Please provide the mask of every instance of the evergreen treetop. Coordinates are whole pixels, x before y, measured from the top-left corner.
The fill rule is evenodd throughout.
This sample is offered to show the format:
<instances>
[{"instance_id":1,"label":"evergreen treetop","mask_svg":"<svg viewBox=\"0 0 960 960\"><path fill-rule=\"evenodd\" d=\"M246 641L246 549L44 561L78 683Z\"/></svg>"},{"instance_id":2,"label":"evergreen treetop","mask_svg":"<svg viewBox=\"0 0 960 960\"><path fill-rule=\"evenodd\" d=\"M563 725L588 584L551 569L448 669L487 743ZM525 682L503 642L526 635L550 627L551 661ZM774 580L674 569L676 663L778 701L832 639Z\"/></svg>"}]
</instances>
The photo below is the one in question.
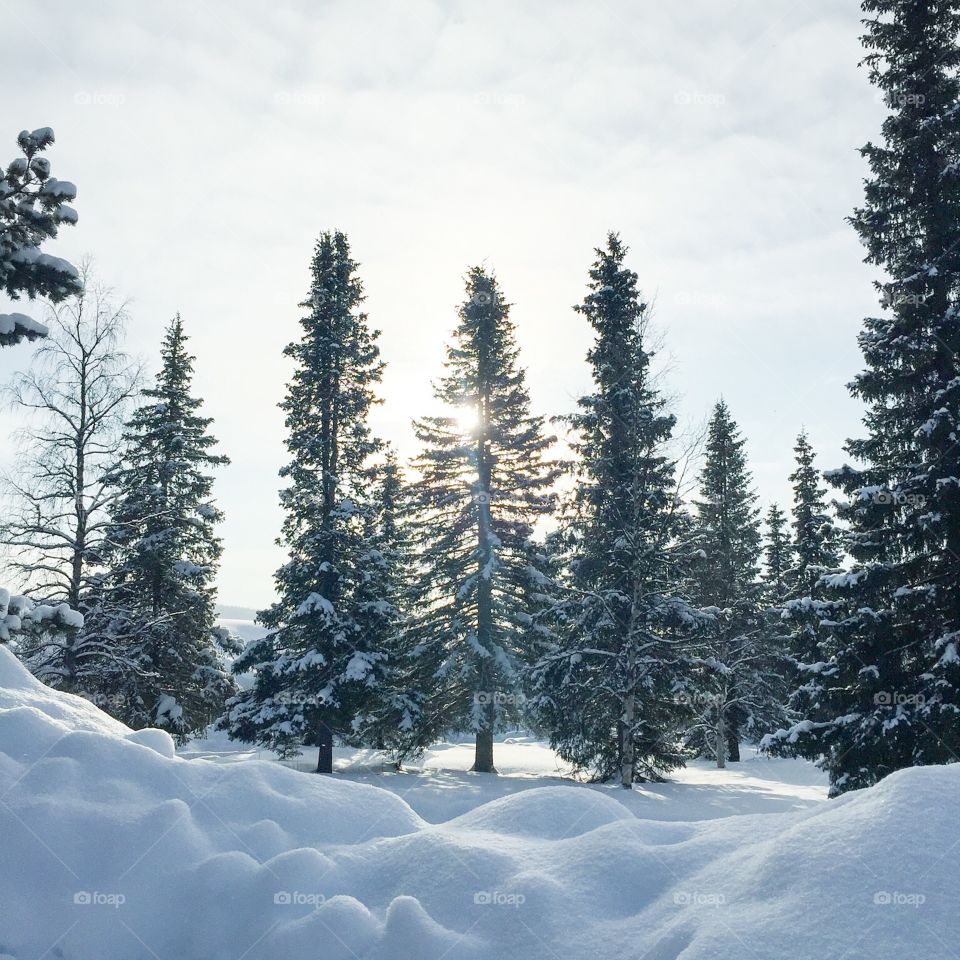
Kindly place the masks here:
<instances>
[{"instance_id":1,"label":"evergreen treetop","mask_svg":"<svg viewBox=\"0 0 960 960\"><path fill-rule=\"evenodd\" d=\"M30 300L42 295L55 304L81 292L82 285L78 271L67 260L39 251L42 243L57 236L60 226L76 224L77 212L69 203L76 198L77 190L73 183L53 178L49 160L41 155L55 140L54 131L47 126L33 131L22 130L18 136L17 144L22 154L7 165L0 178L0 288L14 301L25 294ZM47 327L22 313L0 314L0 347L17 343L24 338L32 340L46 335Z\"/></svg>"},{"instance_id":2,"label":"evergreen treetop","mask_svg":"<svg viewBox=\"0 0 960 960\"><path fill-rule=\"evenodd\" d=\"M835 571L840 561L836 544L837 535L825 502L826 492L820 481L820 474L814 465L815 455L806 432L801 430L794 449L797 464L789 479L793 485L792 527L794 532L792 550L794 561L786 576L795 596L815 595L818 591L818 582L823 575Z\"/></svg>"},{"instance_id":3,"label":"evergreen treetop","mask_svg":"<svg viewBox=\"0 0 960 960\"><path fill-rule=\"evenodd\" d=\"M793 546L788 528L788 517L776 502L769 506L765 518L767 534L762 550L764 558L764 568L763 577L768 589L771 601L776 604L783 601L787 594L787 575L793 564Z\"/></svg>"},{"instance_id":4,"label":"evergreen treetop","mask_svg":"<svg viewBox=\"0 0 960 960\"><path fill-rule=\"evenodd\" d=\"M756 500L745 454L745 442L723 399L716 403L709 423L704 465L700 475L699 495L695 502L697 514L697 543L704 556L694 567L695 599L698 603L722 608L747 597L756 598L760 537Z\"/></svg>"}]
</instances>

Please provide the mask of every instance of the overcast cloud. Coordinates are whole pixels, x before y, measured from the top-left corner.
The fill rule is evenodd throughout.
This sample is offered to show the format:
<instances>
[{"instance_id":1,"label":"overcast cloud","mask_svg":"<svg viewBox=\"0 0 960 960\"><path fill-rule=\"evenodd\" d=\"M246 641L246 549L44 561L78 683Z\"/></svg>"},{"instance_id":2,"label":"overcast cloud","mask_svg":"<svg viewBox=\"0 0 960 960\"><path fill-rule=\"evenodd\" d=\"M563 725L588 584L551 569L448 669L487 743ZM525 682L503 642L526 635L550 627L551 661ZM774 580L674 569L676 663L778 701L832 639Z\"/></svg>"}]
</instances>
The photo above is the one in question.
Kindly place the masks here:
<instances>
[{"instance_id":1,"label":"overcast cloud","mask_svg":"<svg viewBox=\"0 0 960 960\"><path fill-rule=\"evenodd\" d=\"M79 224L46 250L75 260L93 254L98 275L131 302L130 347L154 361L163 327L179 309L197 355L196 385L232 465L218 480L226 546L220 582L222 602L255 607L269 602L278 551L277 471L284 458L281 398L288 371L280 350L296 333L313 241L323 228L348 231L388 365L376 427L408 456L415 450L409 419L427 406L469 264L493 266L511 302L536 409L544 414L564 413L587 384L588 330L570 306L581 299L593 249L612 228L626 240L671 357L669 379L684 424L698 424L722 393L745 432L762 503L786 498L795 435L806 424L825 468L841 463L843 439L858 431L859 409L844 387L861 366L855 334L876 300L856 236L844 219L860 200L865 165L856 148L877 133L883 112L859 62L859 5L851 0L562 2L101 3L54 0L41 5L5 4L5 105L0 132L10 159L20 128L54 127L53 174L78 183ZM27 344L0 353L0 379L29 361Z\"/></svg>"}]
</instances>

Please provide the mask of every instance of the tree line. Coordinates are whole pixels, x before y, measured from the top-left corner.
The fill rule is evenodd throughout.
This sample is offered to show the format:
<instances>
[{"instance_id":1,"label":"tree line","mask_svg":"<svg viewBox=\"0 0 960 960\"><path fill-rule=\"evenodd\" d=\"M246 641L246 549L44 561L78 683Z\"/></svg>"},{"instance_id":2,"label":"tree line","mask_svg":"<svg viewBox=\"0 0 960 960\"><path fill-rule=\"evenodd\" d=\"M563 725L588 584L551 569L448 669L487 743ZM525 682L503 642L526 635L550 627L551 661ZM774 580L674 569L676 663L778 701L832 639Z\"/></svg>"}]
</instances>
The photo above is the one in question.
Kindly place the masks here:
<instances>
[{"instance_id":1,"label":"tree line","mask_svg":"<svg viewBox=\"0 0 960 960\"><path fill-rule=\"evenodd\" d=\"M464 300L435 393L444 413L415 421L421 451L406 472L367 424L383 367L346 236L326 232L317 243L300 339L286 349L297 365L285 402L289 458L281 497L286 516L280 541L290 558L276 574L277 602L260 616L268 634L247 647L233 668L253 678L230 702L219 725L235 737L285 753L318 746L318 770L331 770L334 739L389 751L399 762L420 753L449 731L471 731L475 738L474 771L494 770L494 734L520 722L540 730L574 769L625 784L662 775L696 753L736 760L741 737L757 738L789 720L790 640L780 610L816 576L838 565L830 553L834 535L806 436L799 437L792 530L777 506L768 515L767 560L743 437L723 400L713 410L696 497L688 503L673 416L655 380L646 306L618 235L610 234L589 271L586 295L577 310L596 332L588 357L594 386L562 423L570 447L565 457L544 418L533 414L508 303L493 273L479 266L466 271Z\"/></svg>"},{"instance_id":2,"label":"tree line","mask_svg":"<svg viewBox=\"0 0 960 960\"><path fill-rule=\"evenodd\" d=\"M896 0L865 0L865 62L888 107L881 143L862 148L871 172L851 222L886 279L876 282L882 314L866 319L860 338L865 368L850 388L865 404L864 435L846 446L856 464L820 475L807 434L796 439L792 505L759 514L743 436L722 398L710 415L701 464L694 477L678 441L675 418L655 374L649 310L616 233L596 250L577 313L593 332L590 387L570 416L549 422L532 411L509 304L492 270L471 267L436 394L443 412L414 423L421 453L405 466L369 425L385 365L346 235L323 232L315 246L298 339L285 348L295 367L284 401L288 461L281 471L285 564L275 573L276 602L259 616L267 634L240 651L215 627L212 584L220 552L211 471L223 463L191 389L192 361L179 317L166 333L161 374L146 391L106 337L107 372L76 362L100 308L80 280L38 292L88 315L73 343L67 317L39 351L64 350L73 396L55 403L44 377L27 373L12 386L18 402L64 417L58 431L38 433L19 483L20 514L2 528L44 601L32 628L7 628L25 662L46 682L92 696L132 726L160 725L185 738L214 721L232 737L290 754L307 744L318 750L318 771L331 771L335 740L382 749L401 764L452 730L475 735L475 771L493 771L495 733L520 722L540 732L576 771L624 784L661 777L697 753L728 763L748 738L770 751L814 758L829 774L833 793L865 786L904 766L953 761L960 746L960 480L957 279L960 253L958 16L951 8ZM84 449L90 417L106 424L129 406L133 410ZM98 392L76 391L86 375L122 399L113 409ZM0 614L29 622L28 602L17 600ZM8 338L40 332L7 322ZM21 164L8 168L6 183L16 186Z\"/></svg>"}]
</instances>

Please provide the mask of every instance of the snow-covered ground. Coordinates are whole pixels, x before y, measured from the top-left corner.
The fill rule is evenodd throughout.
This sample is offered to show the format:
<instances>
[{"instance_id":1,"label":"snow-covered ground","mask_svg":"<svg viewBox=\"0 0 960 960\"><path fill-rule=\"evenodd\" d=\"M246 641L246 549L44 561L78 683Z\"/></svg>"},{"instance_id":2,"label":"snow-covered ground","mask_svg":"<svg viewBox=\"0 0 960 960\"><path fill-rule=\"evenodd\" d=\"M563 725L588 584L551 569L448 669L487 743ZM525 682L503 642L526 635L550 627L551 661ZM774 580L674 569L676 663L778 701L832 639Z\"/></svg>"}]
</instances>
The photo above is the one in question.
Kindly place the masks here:
<instances>
[{"instance_id":1,"label":"snow-covered ground","mask_svg":"<svg viewBox=\"0 0 960 960\"><path fill-rule=\"evenodd\" d=\"M552 786L601 792L623 803L639 818L661 820L698 820L757 813L770 813L804 809L827 800L826 778L812 764L798 760L774 759L758 756L753 748L744 747L744 761L720 772L712 763L696 762L672 775L670 783L638 785L630 793L615 785L578 784L547 744L521 734L499 738L495 748L497 778L469 773L473 760L473 741L443 743L434 747L418 762L409 764L398 774L377 752L335 748L335 768L342 778L373 785L399 795L423 818L434 824L459 816L486 802L526 790ZM230 741L224 734L214 733L208 739L194 741L177 752L182 757L225 763L277 759L268 751ZM311 749L285 765L309 774L316 768L316 751Z\"/></svg>"},{"instance_id":2,"label":"snow-covered ground","mask_svg":"<svg viewBox=\"0 0 960 960\"><path fill-rule=\"evenodd\" d=\"M192 744L177 757L167 736L156 731L132 733L84 701L41 686L0 646L0 959L301 960L472 960L634 958L673 960L956 958L960 941L957 807L960 765L902 771L872 789L827 802L821 775L805 763L749 757L723 773L697 763L667 783L631 792L571 782L547 747L519 736L496 746L500 777L469 774L469 744L442 744L412 773L389 773L372 754L340 751L337 776L318 778L218 738Z\"/></svg>"}]
</instances>

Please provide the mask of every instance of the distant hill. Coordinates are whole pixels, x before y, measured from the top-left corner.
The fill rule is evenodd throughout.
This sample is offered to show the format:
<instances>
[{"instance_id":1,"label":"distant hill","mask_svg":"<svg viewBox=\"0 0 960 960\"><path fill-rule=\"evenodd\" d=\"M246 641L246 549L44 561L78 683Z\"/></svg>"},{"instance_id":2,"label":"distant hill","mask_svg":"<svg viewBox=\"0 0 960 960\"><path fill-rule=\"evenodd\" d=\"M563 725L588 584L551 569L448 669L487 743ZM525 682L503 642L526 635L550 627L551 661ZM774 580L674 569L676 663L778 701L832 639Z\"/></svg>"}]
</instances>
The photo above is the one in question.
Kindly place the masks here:
<instances>
[{"instance_id":1,"label":"distant hill","mask_svg":"<svg viewBox=\"0 0 960 960\"><path fill-rule=\"evenodd\" d=\"M236 620L246 620L253 621L256 619L257 611L251 608L230 605L218 604L216 607L216 614L218 618Z\"/></svg>"}]
</instances>

